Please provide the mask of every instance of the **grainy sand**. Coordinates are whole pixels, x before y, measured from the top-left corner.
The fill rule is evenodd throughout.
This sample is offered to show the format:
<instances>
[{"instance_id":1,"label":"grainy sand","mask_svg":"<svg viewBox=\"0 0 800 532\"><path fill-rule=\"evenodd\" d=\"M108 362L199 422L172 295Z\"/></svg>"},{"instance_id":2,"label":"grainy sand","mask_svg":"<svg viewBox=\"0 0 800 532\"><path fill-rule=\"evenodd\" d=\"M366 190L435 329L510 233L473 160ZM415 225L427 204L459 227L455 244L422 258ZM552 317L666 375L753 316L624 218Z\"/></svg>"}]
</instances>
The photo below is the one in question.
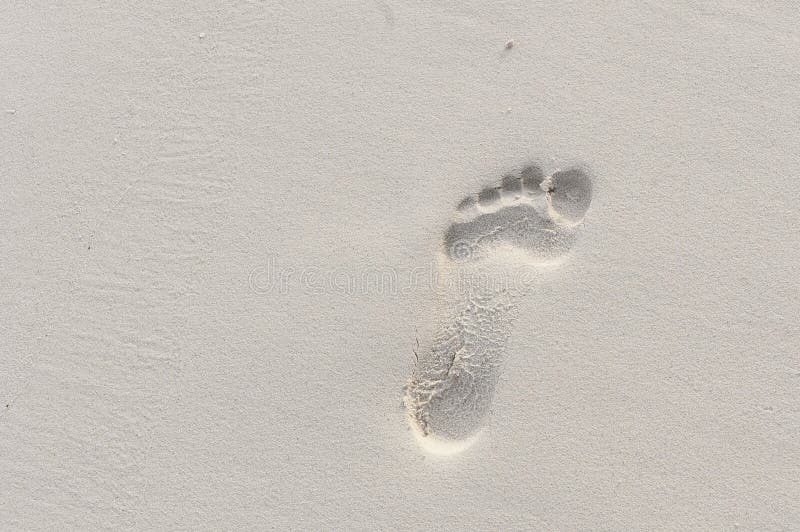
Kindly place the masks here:
<instances>
[{"instance_id":1,"label":"grainy sand","mask_svg":"<svg viewBox=\"0 0 800 532\"><path fill-rule=\"evenodd\" d=\"M0 3L0 369L0 530L215 530L791 530L800 528L800 292L800 188L800 16L790 2L573 3L371 1L131 3L78 0L59 4L9 1ZM465 197L496 185L534 160L550 171L580 163L593 172L591 204L559 260L525 278L527 288L488 325L502 332L502 363L492 370L491 401L480 402L480 415L450 427L447 457L433 452L409 421L403 388L426 357L452 305L442 290L442 248ZM513 245L489 257L494 273L517 261Z\"/></svg>"}]
</instances>

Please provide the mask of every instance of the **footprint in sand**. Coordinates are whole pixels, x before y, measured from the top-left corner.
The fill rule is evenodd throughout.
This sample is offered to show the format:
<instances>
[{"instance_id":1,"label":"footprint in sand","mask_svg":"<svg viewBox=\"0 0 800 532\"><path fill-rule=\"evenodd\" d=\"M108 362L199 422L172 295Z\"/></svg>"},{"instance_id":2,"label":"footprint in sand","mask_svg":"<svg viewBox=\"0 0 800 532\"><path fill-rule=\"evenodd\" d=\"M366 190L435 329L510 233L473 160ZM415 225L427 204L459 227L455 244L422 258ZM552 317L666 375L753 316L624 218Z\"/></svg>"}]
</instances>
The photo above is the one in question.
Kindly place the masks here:
<instances>
[{"instance_id":1,"label":"footprint in sand","mask_svg":"<svg viewBox=\"0 0 800 532\"><path fill-rule=\"evenodd\" d=\"M517 175L505 176L499 186L484 189L477 196L465 198L459 205L453 221L444 236L439 261L439 304L436 331L428 349L418 354L418 359L406 388L404 402L410 424L422 446L431 452L451 454L469 446L484 424L499 376L505 345L516 318L516 299L527 292L520 272L530 271L530 264L544 266L556 264L574 243L578 228L591 202L592 184L587 171L579 167L556 171L547 177L538 166L528 166Z\"/></svg>"}]
</instances>

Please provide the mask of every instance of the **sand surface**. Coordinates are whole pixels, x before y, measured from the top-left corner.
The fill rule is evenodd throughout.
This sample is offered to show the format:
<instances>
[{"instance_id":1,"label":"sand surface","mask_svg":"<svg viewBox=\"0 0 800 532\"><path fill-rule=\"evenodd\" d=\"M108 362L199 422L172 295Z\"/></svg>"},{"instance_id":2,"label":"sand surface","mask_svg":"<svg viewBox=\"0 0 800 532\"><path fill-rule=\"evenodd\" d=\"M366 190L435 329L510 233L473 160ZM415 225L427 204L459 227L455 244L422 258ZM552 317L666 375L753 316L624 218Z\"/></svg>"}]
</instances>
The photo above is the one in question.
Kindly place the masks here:
<instances>
[{"instance_id":1,"label":"sand surface","mask_svg":"<svg viewBox=\"0 0 800 532\"><path fill-rule=\"evenodd\" d=\"M800 528L800 130L800 15L792 2L431 2L405 1L233 2L11 2L0 5L0 504L2 530L189 529L364 530L791 530ZM459 202L535 160L553 168L580 163L593 171L592 200L574 243L558 266L539 271L525 298L520 296L488 415L475 441L451 456L433 455L419 445L406 419L402 390L436 326L437 295L428 281Z\"/></svg>"}]
</instances>

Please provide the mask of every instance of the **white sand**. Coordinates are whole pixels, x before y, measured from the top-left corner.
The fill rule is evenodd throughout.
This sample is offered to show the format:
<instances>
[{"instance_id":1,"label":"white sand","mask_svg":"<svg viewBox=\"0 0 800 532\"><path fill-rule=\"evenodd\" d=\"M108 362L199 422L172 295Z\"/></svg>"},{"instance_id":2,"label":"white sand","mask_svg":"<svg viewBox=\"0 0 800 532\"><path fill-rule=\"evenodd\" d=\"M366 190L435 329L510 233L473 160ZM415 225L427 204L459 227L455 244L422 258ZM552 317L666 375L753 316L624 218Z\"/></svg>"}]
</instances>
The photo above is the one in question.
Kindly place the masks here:
<instances>
[{"instance_id":1,"label":"white sand","mask_svg":"<svg viewBox=\"0 0 800 532\"><path fill-rule=\"evenodd\" d=\"M108 3L74 0L66 6L14 1L0 3L0 302L0 529L296 529L788 530L800 528L800 266L800 16L791 3L716 2L665 7L639 2L530 5L526 2L332 2L277 5L271 2ZM539 277L529 297L521 299L487 424L470 446L448 457L421 450L403 415L402 390L414 363L415 337L430 337L436 295L423 283L459 201L534 159L555 167L579 161L596 175L591 206L568 258Z\"/></svg>"}]
</instances>

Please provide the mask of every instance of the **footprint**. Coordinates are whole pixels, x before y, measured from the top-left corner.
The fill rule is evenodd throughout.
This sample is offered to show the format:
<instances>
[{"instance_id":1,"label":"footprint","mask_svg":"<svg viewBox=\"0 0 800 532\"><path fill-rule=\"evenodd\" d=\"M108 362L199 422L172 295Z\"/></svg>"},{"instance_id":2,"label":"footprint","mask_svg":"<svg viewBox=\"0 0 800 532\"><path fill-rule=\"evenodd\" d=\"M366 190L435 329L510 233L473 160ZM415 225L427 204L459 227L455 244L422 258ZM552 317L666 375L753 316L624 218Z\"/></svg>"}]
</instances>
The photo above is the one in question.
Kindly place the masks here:
<instances>
[{"instance_id":1,"label":"footprint","mask_svg":"<svg viewBox=\"0 0 800 532\"><path fill-rule=\"evenodd\" d=\"M467 197L458 205L453 222L444 234L439 262L439 307L435 316L438 326L428 349L420 354L405 390L404 401L410 425L423 447L432 452L446 454L457 452L470 445L486 420L500 373L505 346L517 314L515 300L528 291L530 264L542 266L555 265L575 243L578 227L591 203L592 181L585 169L577 167L557 171L547 177L539 166L528 166L517 175L504 176L498 186L486 188L475 196Z\"/></svg>"}]
</instances>

